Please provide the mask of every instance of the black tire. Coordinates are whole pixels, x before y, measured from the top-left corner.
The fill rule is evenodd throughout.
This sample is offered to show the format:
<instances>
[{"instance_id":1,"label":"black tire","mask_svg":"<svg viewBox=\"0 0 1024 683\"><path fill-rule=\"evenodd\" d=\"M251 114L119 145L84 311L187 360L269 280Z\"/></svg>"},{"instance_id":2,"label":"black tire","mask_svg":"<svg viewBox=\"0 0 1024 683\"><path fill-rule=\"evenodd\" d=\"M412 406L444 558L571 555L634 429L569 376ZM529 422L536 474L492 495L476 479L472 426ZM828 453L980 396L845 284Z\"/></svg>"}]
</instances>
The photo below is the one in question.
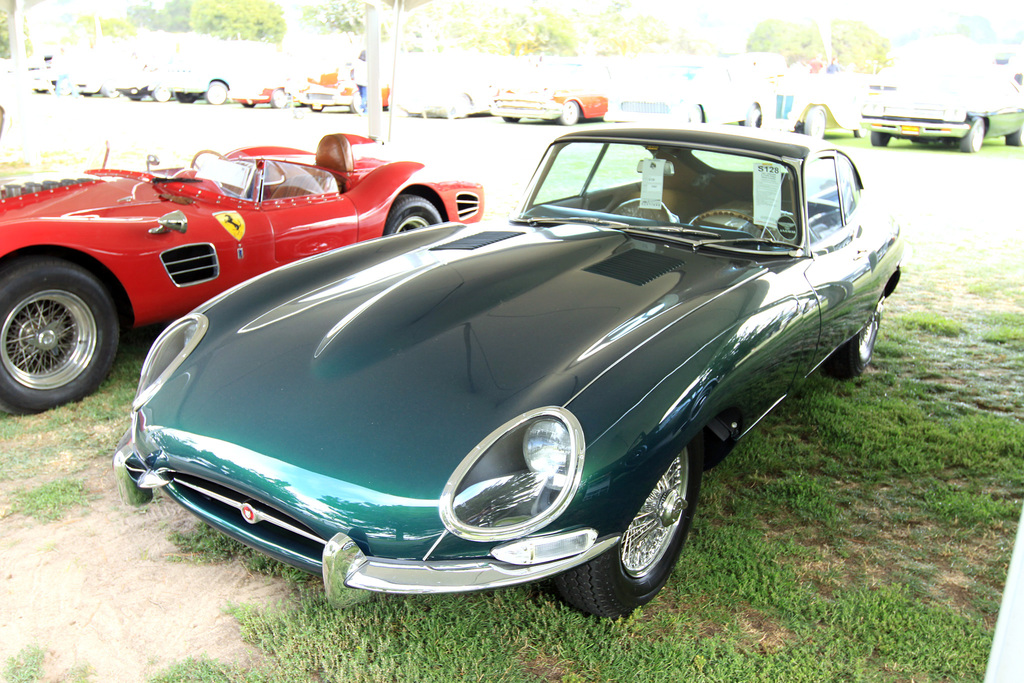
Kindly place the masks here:
<instances>
[{"instance_id":1,"label":"black tire","mask_svg":"<svg viewBox=\"0 0 1024 683\"><path fill-rule=\"evenodd\" d=\"M760 106L755 103L750 106L746 115L743 125L747 127L760 128L763 122L762 112Z\"/></svg>"},{"instance_id":2,"label":"black tire","mask_svg":"<svg viewBox=\"0 0 1024 683\"><path fill-rule=\"evenodd\" d=\"M199 98L199 96L194 94L181 92L177 92L173 94L177 102L185 104L191 104L196 102Z\"/></svg>"},{"instance_id":3,"label":"black tire","mask_svg":"<svg viewBox=\"0 0 1024 683\"><path fill-rule=\"evenodd\" d=\"M502 120L507 123L519 123L521 119L517 117L502 116Z\"/></svg>"},{"instance_id":4,"label":"black tire","mask_svg":"<svg viewBox=\"0 0 1024 683\"><path fill-rule=\"evenodd\" d=\"M985 134L985 125L984 120L980 118L976 118L972 122L969 130L967 134L959 140L959 148L962 153L976 153L980 151L982 147Z\"/></svg>"},{"instance_id":5,"label":"black tire","mask_svg":"<svg viewBox=\"0 0 1024 683\"><path fill-rule=\"evenodd\" d=\"M623 548L622 542L589 562L569 570L555 578L556 587L564 600L579 610L601 617L615 618L627 616L640 606L652 600L668 581L691 527L697 504L703 470L703 434L698 434L677 457L659 480L631 523L640 525L653 518L658 522L646 532L635 536L638 541L653 540L655 544L646 546L651 552L641 553ZM670 508L677 517L671 521ZM681 508L669 504L675 500Z\"/></svg>"},{"instance_id":6,"label":"black tire","mask_svg":"<svg viewBox=\"0 0 1024 683\"><path fill-rule=\"evenodd\" d=\"M244 108L251 109L255 108L256 104L255 102L243 102L241 103Z\"/></svg>"},{"instance_id":7,"label":"black tire","mask_svg":"<svg viewBox=\"0 0 1024 683\"><path fill-rule=\"evenodd\" d=\"M1024 135L1024 124L1019 129L1005 137L1005 144L1008 146L1014 146L1019 147L1024 146L1024 141L1022 141L1022 135Z\"/></svg>"},{"instance_id":8,"label":"black tire","mask_svg":"<svg viewBox=\"0 0 1024 683\"><path fill-rule=\"evenodd\" d=\"M837 349L824 363L824 369L827 375L840 379L852 379L862 374L871 361L884 309L884 299L880 299L877 304L868 322L860 332Z\"/></svg>"},{"instance_id":9,"label":"black tire","mask_svg":"<svg viewBox=\"0 0 1024 683\"><path fill-rule=\"evenodd\" d=\"M113 299L101 282L84 268L57 258L42 257L22 259L0 269L0 290L5 294L0 309L0 409L17 414L34 413L83 398L95 391L107 375L115 357L119 336L118 319Z\"/></svg>"},{"instance_id":10,"label":"black tire","mask_svg":"<svg viewBox=\"0 0 1024 683\"><path fill-rule=\"evenodd\" d=\"M443 222L442 218L436 207L429 201L416 195L402 195L397 198L390 209L383 233L387 235L396 234Z\"/></svg>"},{"instance_id":11,"label":"black tire","mask_svg":"<svg viewBox=\"0 0 1024 683\"><path fill-rule=\"evenodd\" d=\"M870 142L873 147L886 147L889 143L891 136L888 134L875 131L870 131Z\"/></svg>"}]
</instances>

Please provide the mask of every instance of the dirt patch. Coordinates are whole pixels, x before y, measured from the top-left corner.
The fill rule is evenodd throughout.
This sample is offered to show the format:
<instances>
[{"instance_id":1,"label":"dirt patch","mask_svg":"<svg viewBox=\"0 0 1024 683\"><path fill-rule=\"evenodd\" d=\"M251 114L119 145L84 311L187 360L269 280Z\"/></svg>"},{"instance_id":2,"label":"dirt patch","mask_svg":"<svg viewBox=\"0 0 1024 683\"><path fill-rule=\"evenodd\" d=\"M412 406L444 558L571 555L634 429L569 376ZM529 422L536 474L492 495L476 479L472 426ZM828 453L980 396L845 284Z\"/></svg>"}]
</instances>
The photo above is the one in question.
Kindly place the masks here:
<instances>
[{"instance_id":1,"label":"dirt patch","mask_svg":"<svg viewBox=\"0 0 1024 683\"><path fill-rule=\"evenodd\" d=\"M229 603L271 604L293 599L286 582L249 574L237 563L209 566L169 561L177 550L167 539L169 530L190 530L196 523L193 517L169 500L157 498L151 506L138 511L120 505L109 466L97 462L84 472L87 489L96 497L90 506L58 522L43 524L20 515L10 515L0 522L0 662L33 644L48 650L44 662L45 680L58 680L73 668L88 667L99 681L140 681L183 658L204 654L224 662L251 663L259 654L241 641L237 622L223 611Z\"/></svg>"}]
</instances>

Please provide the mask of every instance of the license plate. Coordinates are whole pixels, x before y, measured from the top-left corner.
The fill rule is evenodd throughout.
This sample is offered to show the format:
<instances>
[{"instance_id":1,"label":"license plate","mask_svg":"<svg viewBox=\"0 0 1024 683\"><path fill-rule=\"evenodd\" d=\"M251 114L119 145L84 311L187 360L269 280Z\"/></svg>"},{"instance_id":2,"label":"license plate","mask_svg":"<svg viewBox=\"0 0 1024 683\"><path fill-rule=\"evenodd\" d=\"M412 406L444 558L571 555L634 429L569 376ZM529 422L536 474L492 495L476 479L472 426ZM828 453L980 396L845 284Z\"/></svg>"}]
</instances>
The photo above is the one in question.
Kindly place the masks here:
<instances>
[{"instance_id":1,"label":"license plate","mask_svg":"<svg viewBox=\"0 0 1024 683\"><path fill-rule=\"evenodd\" d=\"M920 127L916 126L901 126L901 133L905 135L920 135Z\"/></svg>"}]
</instances>

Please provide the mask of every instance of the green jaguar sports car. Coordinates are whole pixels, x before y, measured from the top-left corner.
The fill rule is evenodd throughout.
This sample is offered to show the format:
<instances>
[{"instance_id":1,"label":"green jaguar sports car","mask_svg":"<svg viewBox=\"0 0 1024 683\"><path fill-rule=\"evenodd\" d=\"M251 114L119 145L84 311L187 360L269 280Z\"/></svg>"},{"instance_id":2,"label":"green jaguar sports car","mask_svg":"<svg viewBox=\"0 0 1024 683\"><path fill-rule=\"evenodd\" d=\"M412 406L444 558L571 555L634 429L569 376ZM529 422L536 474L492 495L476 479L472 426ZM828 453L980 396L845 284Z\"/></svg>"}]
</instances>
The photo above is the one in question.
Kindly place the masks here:
<instances>
[{"instance_id":1,"label":"green jaguar sports car","mask_svg":"<svg viewBox=\"0 0 1024 683\"><path fill-rule=\"evenodd\" d=\"M477 591L552 578L567 602L589 613L616 618L651 600L667 581L691 526L703 471L722 460L742 436L816 368L844 378L860 374L871 358L885 300L897 286L904 247L897 224L877 208L851 160L834 146L805 137L706 127L686 130L612 129L573 132L551 143L518 209L506 223L470 225L448 223L341 248L268 272L202 305L163 331L145 361L129 429L113 457L122 499L145 504L156 488L218 530L289 564L323 576L329 600L341 606L378 592L417 593Z\"/></svg>"}]
</instances>

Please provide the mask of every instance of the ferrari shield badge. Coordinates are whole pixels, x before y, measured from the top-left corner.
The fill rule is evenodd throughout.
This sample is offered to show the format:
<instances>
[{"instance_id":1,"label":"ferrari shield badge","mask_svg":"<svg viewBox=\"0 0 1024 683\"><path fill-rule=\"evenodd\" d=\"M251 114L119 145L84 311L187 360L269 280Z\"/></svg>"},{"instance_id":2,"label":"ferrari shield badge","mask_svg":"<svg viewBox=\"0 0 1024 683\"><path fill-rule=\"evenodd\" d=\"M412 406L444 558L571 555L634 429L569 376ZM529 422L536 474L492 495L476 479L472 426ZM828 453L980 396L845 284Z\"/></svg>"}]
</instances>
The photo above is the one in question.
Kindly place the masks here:
<instances>
[{"instance_id":1,"label":"ferrari shield badge","mask_svg":"<svg viewBox=\"0 0 1024 683\"><path fill-rule=\"evenodd\" d=\"M241 215L238 212L230 211L212 214L232 237L239 241L243 238L245 231L245 223Z\"/></svg>"}]
</instances>

